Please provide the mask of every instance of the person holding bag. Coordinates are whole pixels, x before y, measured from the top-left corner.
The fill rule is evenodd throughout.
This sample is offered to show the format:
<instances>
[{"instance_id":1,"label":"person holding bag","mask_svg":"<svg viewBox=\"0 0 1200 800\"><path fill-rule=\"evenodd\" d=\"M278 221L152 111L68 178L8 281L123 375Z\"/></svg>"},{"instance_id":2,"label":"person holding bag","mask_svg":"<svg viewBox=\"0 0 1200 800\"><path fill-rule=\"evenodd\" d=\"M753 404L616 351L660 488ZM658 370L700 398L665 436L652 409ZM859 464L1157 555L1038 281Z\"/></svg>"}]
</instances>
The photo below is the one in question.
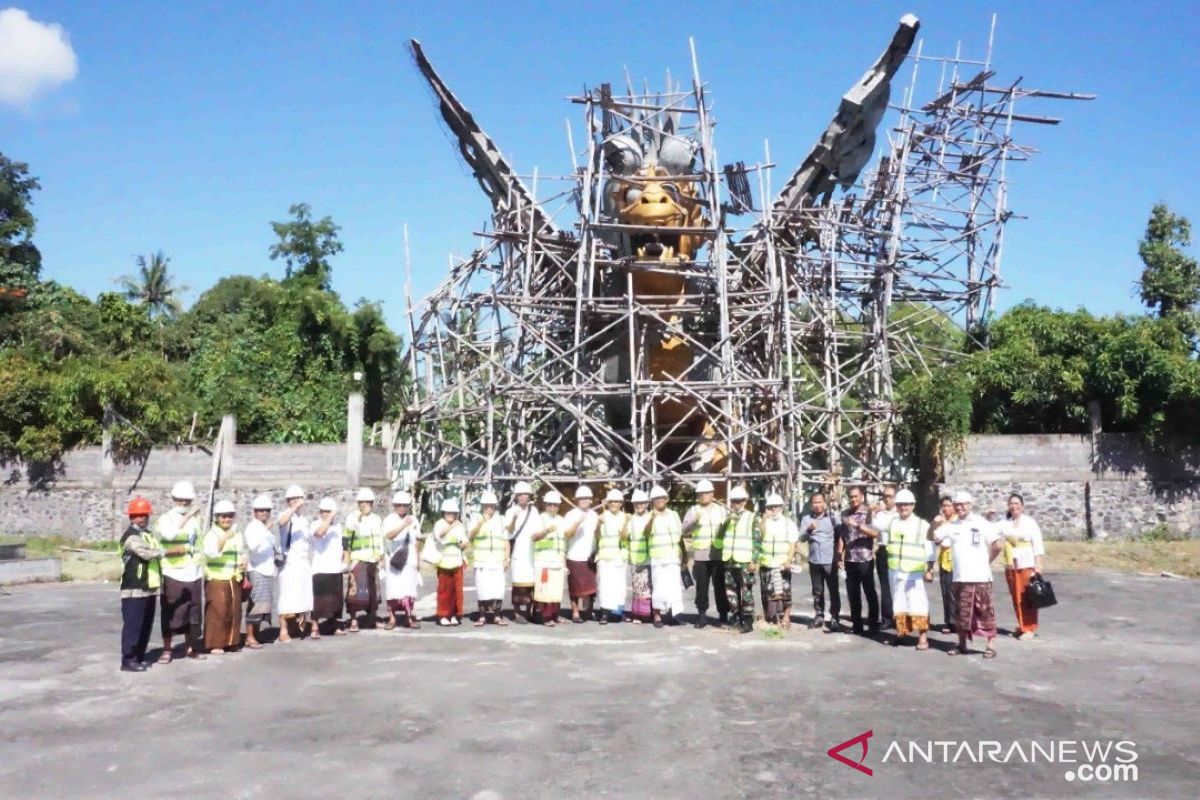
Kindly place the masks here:
<instances>
[{"instance_id":1,"label":"person holding bag","mask_svg":"<svg viewBox=\"0 0 1200 800\"><path fill-rule=\"evenodd\" d=\"M393 511L384 519L382 530L387 560L385 585L388 619L384 629L392 630L397 626L396 613L403 612L405 621L404 628L416 629L421 627L414 614L414 605L423 584L420 572L419 545L421 539L420 520L411 513L412 497L408 491L397 491L392 498Z\"/></svg>"},{"instance_id":2,"label":"person holding bag","mask_svg":"<svg viewBox=\"0 0 1200 800\"><path fill-rule=\"evenodd\" d=\"M514 504L505 512L504 523L510 544L511 598L516 623L523 624L532 621L534 600L533 596L536 577L533 561L532 537L543 529L541 516L532 500L533 490L529 483L522 481L516 483L513 490Z\"/></svg>"},{"instance_id":3,"label":"person holding bag","mask_svg":"<svg viewBox=\"0 0 1200 800\"><path fill-rule=\"evenodd\" d=\"M1031 579L1042 571L1045 550L1042 534L1036 521L1024 512L1024 501L1020 494L1014 493L1009 496L1007 518L999 523L1004 540L1003 557L1006 582L1010 592L1016 618L1016 638L1023 641L1036 637L1038 628L1038 608L1032 596L1027 590Z\"/></svg>"},{"instance_id":4,"label":"person holding bag","mask_svg":"<svg viewBox=\"0 0 1200 800\"><path fill-rule=\"evenodd\" d=\"M460 625L463 612L463 577L465 561L463 551L468 543L465 527L459 518L460 508L456 499L444 499L441 505L442 518L433 526L432 537L440 554L437 563L437 604L438 624L443 627Z\"/></svg>"},{"instance_id":5,"label":"person holding bag","mask_svg":"<svg viewBox=\"0 0 1200 800\"><path fill-rule=\"evenodd\" d=\"M349 632L359 631L358 613L364 612L364 624L373 628L377 623L377 611L379 603L378 582L379 566L383 559L382 520L373 510L376 494L369 488L365 487L358 490L355 497L357 509L347 517L344 527L349 534L346 548L349 552L350 570L346 603L350 616Z\"/></svg>"}]
</instances>

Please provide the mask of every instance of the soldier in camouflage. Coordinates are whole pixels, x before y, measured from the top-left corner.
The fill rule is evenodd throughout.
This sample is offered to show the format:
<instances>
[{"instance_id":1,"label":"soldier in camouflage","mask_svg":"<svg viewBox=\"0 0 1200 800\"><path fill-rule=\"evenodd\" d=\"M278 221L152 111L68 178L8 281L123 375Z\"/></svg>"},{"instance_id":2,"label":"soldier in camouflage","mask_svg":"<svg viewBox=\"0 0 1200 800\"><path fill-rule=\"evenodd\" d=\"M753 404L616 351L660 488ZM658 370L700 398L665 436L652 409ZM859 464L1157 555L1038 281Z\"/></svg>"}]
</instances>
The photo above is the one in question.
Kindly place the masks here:
<instances>
[{"instance_id":1,"label":"soldier in camouflage","mask_svg":"<svg viewBox=\"0 0 1200 800\"><path fill-rule=\"evenodd\" d=\"M738 626L743 633L752 631L754 622L754 592L755 578L761 553L762 536L754 511L747 508L748 494L744 486L733 487L729 494L730 512L725 525L723 552L725 583L732 623Z\"/></svg>"}]
</instances>

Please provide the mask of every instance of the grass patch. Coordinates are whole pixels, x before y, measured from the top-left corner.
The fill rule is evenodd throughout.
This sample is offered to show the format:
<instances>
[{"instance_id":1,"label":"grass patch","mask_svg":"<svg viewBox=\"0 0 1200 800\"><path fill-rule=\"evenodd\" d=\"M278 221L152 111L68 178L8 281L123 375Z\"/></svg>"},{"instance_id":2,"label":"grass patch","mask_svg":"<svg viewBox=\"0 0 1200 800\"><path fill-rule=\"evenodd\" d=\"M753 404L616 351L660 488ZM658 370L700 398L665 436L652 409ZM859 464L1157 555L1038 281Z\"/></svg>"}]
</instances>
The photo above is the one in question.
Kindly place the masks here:
<instances>
[{"instance_id":1,"label":"grass patch","mask_svg":"<svg viewBox=\"0 0 1200 800\"><path fill-rule=\"evenodd\" d=\"M27 559L54 557L62 561L62 581L118 581L121 575L122 565L118 553L118 543L112 540L104 541L85 541L63 536L40 536L24 537L6 536L0 538L0 544L25 543Z\"/></svg>"},{"instance_id":2,"label":"grass patch","mask_svg":"<svg viewBox=\"0 0 1200 800\"><path fill-rule=\"evenodd\" d=\"M1200 539L1177 540L1155 537L1145 539L1116 540L1085 542L1071 542L1049 541L1045 542L1047 567L1050 572L1105 570L1136 573L1149 573L1169 572L1191 578L1200 578Z\"/></svg>"}]
</instances>

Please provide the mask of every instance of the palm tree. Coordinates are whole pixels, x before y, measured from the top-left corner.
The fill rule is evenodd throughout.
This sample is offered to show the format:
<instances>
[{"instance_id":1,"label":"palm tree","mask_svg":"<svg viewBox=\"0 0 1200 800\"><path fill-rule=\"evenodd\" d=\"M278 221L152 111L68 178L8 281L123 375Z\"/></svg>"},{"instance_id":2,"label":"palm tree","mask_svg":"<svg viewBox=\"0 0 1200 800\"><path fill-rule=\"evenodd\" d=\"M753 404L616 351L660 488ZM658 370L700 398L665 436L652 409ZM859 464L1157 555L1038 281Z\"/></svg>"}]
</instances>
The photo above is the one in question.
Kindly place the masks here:
<instances>
[{"instance_id":1,"label":"palm tree","mask_svg":"<svg viewBox=\"0 0 1200 800\"><path fill-rule=\"evenodd\" d=\"M138 275L124 275L118 279L123 289L125 298L131 302L139 303L147 308L150 318L157 321L160 331L160 347L165 355L165 346L164 323L175 318L183 310L177 295L188 287L174 285L169 272L170 259L160 249L149 256L141 255L136 256Z\"/></svg>"}]
</instances>

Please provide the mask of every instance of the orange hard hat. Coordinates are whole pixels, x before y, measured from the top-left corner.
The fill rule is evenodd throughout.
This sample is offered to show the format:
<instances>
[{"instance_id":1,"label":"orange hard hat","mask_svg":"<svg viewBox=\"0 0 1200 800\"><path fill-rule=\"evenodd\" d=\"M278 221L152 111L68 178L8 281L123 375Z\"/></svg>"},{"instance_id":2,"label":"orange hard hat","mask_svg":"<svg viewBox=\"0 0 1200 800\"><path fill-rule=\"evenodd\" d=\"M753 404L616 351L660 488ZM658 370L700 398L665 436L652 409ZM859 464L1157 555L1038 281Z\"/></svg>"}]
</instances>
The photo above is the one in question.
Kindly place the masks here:
<instances>
[{"instance_id":1,"label":"orange hard hat","mask_svg":"<svg viewBox=\"0 0 1200 800\"><path fill-rule=\"evenodd\" d=\"M148 516L152 513L152 508L150 502L144 498L140 497L135 497L130 502L127 509L127 513L129 517L145 515Z\"/></svg>"}]
</instances>

